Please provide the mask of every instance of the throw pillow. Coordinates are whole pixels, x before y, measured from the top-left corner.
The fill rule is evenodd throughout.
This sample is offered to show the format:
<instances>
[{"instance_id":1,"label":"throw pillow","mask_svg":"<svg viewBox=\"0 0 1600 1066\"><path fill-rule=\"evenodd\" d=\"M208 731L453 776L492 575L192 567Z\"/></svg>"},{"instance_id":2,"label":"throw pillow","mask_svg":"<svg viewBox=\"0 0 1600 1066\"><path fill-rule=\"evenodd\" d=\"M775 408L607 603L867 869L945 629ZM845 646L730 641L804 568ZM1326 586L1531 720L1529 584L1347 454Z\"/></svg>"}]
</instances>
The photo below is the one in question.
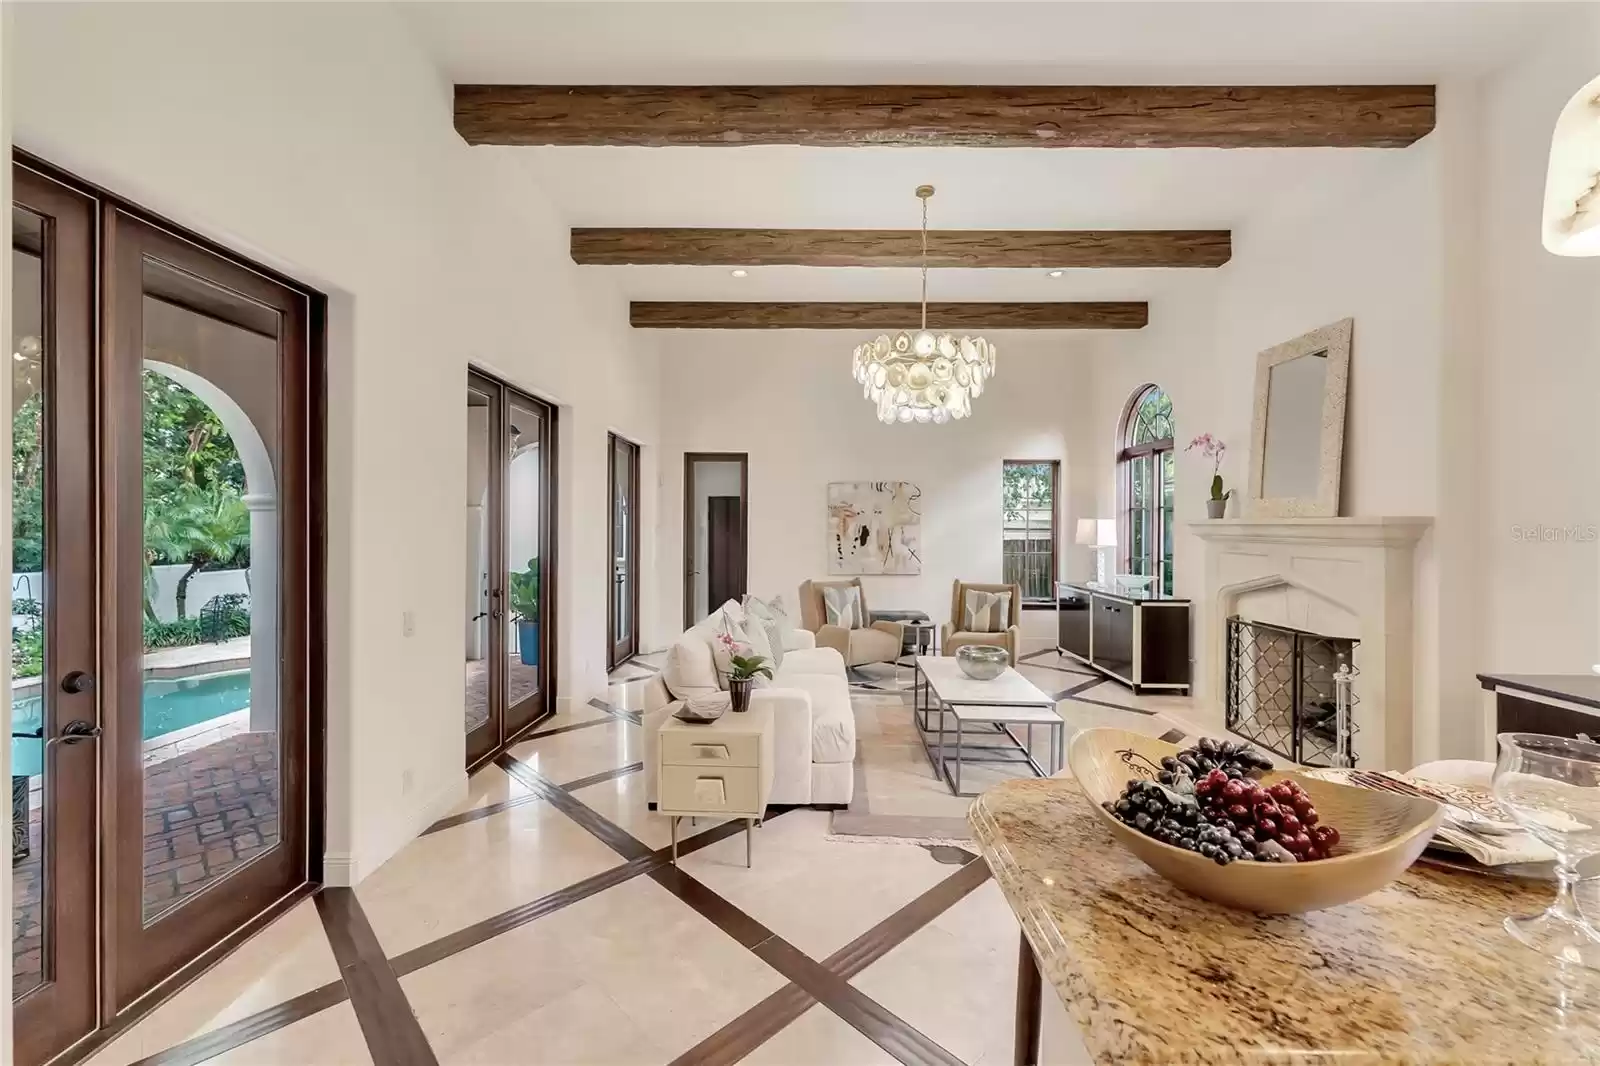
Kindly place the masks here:
<instances>
[{"instance_id":1,"label":"throw pillow","mask_svg":"<svg viewBox=\"0 0 1600 1066\"><path fill-rule=\"evenodd\" d=\"M776 597L769 601L746 595L743 606L746 614L746 626L747 632L758 622L765 627L773 653L773 665L775 670L781 664L784 654L792 644L795 628L790 619L782 597Z\"/></svg>"},{"instance_id":2,"label":"throw pillow","mask_svg":"<svg viewBox=\"0 0 1600 1066\"><path fill-rule=\"evenodd\" d=\"M719 688L726 690L731 667L731 655L736 654L745 655L750 653L751 644L745 629L734 620L725 609L720 609L706 622L706 631L709 635L708 642L715 665L716 681Z\"/></svg>"},{"instance_id":3,"label":"throw pillow","mask_svg":"<svg viewBox=\"0 0 1600 1066\"><path fill-rule=\"evenodd\" d=\"M1011 592L1007 591L998 593L969 589L964 592L962 630L966 632L983 633L1003 633L1009 626Z\"/></svg>"},{"instance_id":4,"label":"throw pillow","mask_svg":"<svg viewBox=\"0 0 1600 1066\"><path fill-rule=\"evenodd\" d=\"M720 691L713 654L706 634L697 627L682 634L669 649L662 672L662 679L673 698L683 700Z\"/></svg>"},{"instance_id":5,"label":"throw pillow","mask_svg":"<svg viewBox=\"0 0 1600 1066\"><path fill-rule=\"evenodd\" d=\"M846 629L864 628L866 624L862 608L861 591L857 585L848 586L827 586L822 588L826 619L826 624Z\"/></svg>"},{"instance_id":6,"label":"throw pillow","mask_svg":"<svg viewBox=\"0 0 1600 1066\"><path fill-rule=\"evenodd\" d=\"M737 654L750 654L760 656L766 660L769 666L776 666L776 650L772 644L769 630L765 621L750 615L746 620L743 630L749 651L741 651Z\"/></svg>"}]
</instances>

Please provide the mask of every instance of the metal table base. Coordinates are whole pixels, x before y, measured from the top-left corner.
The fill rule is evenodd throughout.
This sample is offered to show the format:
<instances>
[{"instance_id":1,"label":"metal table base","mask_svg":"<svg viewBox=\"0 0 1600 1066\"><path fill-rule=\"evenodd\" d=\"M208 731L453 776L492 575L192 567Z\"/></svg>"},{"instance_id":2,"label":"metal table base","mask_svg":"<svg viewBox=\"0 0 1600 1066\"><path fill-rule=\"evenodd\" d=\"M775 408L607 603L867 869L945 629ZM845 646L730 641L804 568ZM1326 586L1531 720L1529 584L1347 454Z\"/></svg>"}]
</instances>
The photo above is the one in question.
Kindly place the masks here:
<instances>
[{"instance_id":1,"label":"metal table base","mask_svg":"<svg viewBox=\"0 0 1600 1066\"><path fill-rule=\"evenodd\" d=\"M999 721L978 723L986 728L972 733L947 704L937 699L927 678L918 667L913 686L913 716L919 740L937 777L942 777L952 794L971 797L980 793L961 791L961 771L964 763L1009 763L1027 766L1036 777L1045 778L1064 768L1065 722L1058 717L1053 722ZM1033 728L1040 725L1049 731L1050 770L1046 770L1032 755ZM1003 737L1007 744L967 746L965 740L972 735ZM946 725L946 718L955 718L953 758L946 755L947 739L951 734ZM1019 738L1011 729L1015 724L1025 727L1024 736ZM930 744L930 736L937 736L936 746ZM938 719L936 728L930 721L935 714ZM991 706L965 703L961 706ZM949 769L952 761L955 765L954 773Z\"/></svg>"}]
</instances>

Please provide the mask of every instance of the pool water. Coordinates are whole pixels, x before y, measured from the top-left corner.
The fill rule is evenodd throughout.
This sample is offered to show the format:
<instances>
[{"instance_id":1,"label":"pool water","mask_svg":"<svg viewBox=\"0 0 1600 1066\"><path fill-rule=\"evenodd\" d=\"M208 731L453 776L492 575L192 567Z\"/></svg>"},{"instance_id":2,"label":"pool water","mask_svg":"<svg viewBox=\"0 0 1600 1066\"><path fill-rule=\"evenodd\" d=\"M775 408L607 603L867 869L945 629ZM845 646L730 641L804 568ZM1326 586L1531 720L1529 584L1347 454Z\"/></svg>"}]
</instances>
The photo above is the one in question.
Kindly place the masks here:
<instances>
[{"instance_id":1,"label":"pool water","mask_svg":"<svg viewBox=\"0 0 1600 1066\"><path fill-rule=\"evenodd\" d=\"M250 673L246 670L188 678L146 680L143 687L142 714L142 737L147 739L190 727L250 707ZM21 776L39 774L44 741L35 738L13 737L13 775ZM18 699L15 704L13 730L18 734L40 729L42 701L38 695Z\"/></svg>"}]
</instances>

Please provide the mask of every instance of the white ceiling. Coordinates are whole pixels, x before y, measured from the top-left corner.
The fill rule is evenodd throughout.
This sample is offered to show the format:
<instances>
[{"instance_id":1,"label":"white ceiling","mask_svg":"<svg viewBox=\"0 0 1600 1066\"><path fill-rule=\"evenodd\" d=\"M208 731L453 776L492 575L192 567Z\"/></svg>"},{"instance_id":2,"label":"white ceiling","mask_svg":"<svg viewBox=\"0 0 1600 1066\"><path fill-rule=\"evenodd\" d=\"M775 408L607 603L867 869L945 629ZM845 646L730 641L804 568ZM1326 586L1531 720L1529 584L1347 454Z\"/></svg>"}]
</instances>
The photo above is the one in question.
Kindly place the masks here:
<instances>
[{"instance_id":1,"label":"white ceiling","mask_svg":"<svg viewBox=\"0 0 1600 1066\"><path fill-rule=\"evenodd\" d=\"M1565 5L1536 3L932 3L663 3L406 3L422 42L453 82L597 84L888 83L1070 83L1431 82L1493 70L1553 28ZM939 187L929 211L933 228L1235 228L1284 195L1306 196L1393 164L1385 150L1169 150L825 148L749 146L737 148L481 148L476 151L513 153L573 226L916 227L915 185L927 182ZM754 268L737 280L725 268L589 267L613 277L626 295L643 299L915 299L914 270ZM931 299L1141 299L1200 271L1079 270L1053 280L1040 271L937 271Z\"/></svg>"}]
</instances>

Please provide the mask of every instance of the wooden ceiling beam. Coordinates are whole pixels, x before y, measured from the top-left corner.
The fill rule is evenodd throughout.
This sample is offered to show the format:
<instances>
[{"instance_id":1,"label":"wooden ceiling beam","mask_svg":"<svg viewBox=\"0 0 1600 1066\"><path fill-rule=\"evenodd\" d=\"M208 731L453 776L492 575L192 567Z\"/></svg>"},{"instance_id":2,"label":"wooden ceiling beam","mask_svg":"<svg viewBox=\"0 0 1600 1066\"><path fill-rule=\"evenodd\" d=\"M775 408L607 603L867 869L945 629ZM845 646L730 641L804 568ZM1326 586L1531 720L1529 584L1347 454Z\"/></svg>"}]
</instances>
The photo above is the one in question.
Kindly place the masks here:
<instances>
[{"instance_id":1,"label":"wooden ceiling beam","mask_svg":"<svg viewBox=\"0 0 1600 1066\"><path fill-rule=\"evenodd\" d=\"M1435 88L1428 85L1111 86L694 86L456 85L455 127L468 144L598 146L729 146L779 144L831 147L890 146L1165 148L1404 147L1427 135L1435 124Z\"/></svg>"},{"instance_id":2,"label":"wooden ceiling beam","mask_svg":"<svg viewBox=\"0 0 1600 1066\"><path fill-rule=\"evenodd\" d=\"M588 265L690 265L735 266L794 265L817 267L918 267L921 262L921 236L918 230L651 228L574 228L571 232L571 256L576 263ZM928 265L943 268L1064 268L1219 267L1231 257L1231 233L1226 230L1128 230L1124 231L956 230L928 233Z\"/></svg>"},{"instance_id":3,"label":"wooden ceiling beam","mask_svg":"<svg viewBox=\"0 0 1600 1066\"><path fill-rule=\"evenodd\" d=\"M634 302L630 309L630 325L640 328L702 329L852 329L898 331L915 327L920 320L919 303L863 302ZM928 304L928 327L937 330L984 329L1140 329L1148 322L1148 304L1141 301L1119 302L950 302Z\"/></svg>"}]
</instances>

